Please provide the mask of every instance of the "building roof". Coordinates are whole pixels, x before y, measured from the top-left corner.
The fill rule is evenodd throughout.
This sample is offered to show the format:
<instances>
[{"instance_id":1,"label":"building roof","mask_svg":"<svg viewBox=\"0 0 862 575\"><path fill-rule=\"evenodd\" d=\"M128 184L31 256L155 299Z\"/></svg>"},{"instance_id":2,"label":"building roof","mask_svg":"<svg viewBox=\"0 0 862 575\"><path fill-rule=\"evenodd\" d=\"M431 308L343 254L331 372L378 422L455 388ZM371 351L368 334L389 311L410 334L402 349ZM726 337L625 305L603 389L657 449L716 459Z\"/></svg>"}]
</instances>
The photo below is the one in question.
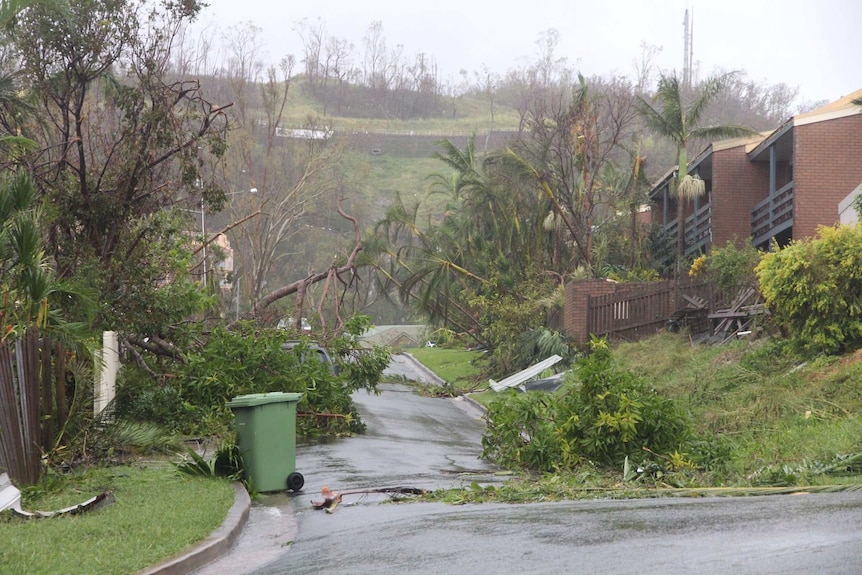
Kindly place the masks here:
<instances>
[{"instance_id":1,"label":"building roof","mask_svg":"<svg viewBox=\"0 0 862 575\"><path fill-rule=\"evenodd\" d=\"M837 100L811 111L795 115L787 120L775 130L762 132L756 135L739 137L716 141L709 144L689 163L688 170L694 168L713 153L745 145L745 151L753 160L794 126L799 126L843 117L862 112L862 107L852 103L854 99L862 98L862 88ZM666 184L673 176L676 171L676 165L667 170L652 186L650 195Z\"/></svg>"},{"instance_id":2,"label":"building roof","mask_svg":"<svg viewBox=\"0 0 862 575\"><path fill-rule=\"evenodd\" d=\"M712 153L724 150L735 148L744 145L746 154L757 145L771 132L763 132L759 134L726 139L713 142L708 145L699 153L694 158L689 164L688 169L689 171L698 165ZM660 177L652 186L651 193L656 191L667 183L672 178L676 171L676 166L673 166Z\"/></svg>"},{"instance_id":3,"label":"building roof","mask_svg":"<svg viewBox=\"0 0 862 575\"><path fill-rule=\"evenodd\" d=\"M860 89L835 101L814 110L793 116L794 125L802 125L849 115L862 111L861 107L851 102L856 99L862 98L862 89Z\"/></svg>"},{"instance_id":4,"label":"building roof","mask_svg":"<svg viewBox=\"0 0 862 575\"><path fill-rule=\"evenodd\" d=\"M748 151L751 158L754 159L766 150L782 136L796 126L800 126L844 117L862 112L862 107L852 103L853 99L862 98L862 88L848 95L814 110L792 116L755 147Z\"/></svg>"}]
</instances>

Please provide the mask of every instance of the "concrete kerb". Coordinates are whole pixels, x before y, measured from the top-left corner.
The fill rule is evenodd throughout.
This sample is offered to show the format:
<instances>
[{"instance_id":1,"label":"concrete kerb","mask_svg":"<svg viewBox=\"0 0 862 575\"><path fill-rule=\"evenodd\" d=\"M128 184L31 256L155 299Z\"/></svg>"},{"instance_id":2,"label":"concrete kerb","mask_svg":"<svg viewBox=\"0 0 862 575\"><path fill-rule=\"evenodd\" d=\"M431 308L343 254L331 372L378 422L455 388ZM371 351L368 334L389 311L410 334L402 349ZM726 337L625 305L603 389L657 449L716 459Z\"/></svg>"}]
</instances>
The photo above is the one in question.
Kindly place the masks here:
<instances>
[{"instance_id":1,"label":"concrete kerb","mask_svg":"<svg viewBox=\"0 0 862 575\"><path fill-rule=\"evenodd\" d=\"M424 373L428 377L431 382L439 385L443 385L447 383L443 378L441 378L435 373L419 361L411 354L406 352L402 352L402 355L410 361L416 368Z\"/></svg>"},{"instance_id":2,"label":"concrete kerb","mask_svg":"<svg viewBox=\"0 0 862 575\"><path fill-rule=\"evenodd\" d=\"M402 352L402 355L408 359L414 366L425 374L433 382L439 385L443 385L447 382L419 361L411 354L406 352ZM458 396L469 403L483 414L487 413L487 408L482 404L470 397L469 394Z\"/></svg>"},{"instance_id":3,"label":"concrete kerb","mask_svg":"<svg viewBox=\"0 0 862 575\"><path fill-rule=\"evenodd\" d=\"M186 575L212 561L226 554L235 543L249 516L250 498L242 482L233 482L234 502L228 512L224 523L205 539L188 550L143 571L138 575Z\"/></svg>"},{"instance_id":4,"label":"concrete kerb","mask_svg":"<svg viewBox=\"0 0 862 575\"><path fill-rule=\"evenodd\" d=\"M483 416L487 413L487 407L481 403L469 396L469 393L461 396L464 400L468 402L474 407L481 412Z\"/></svg>"}]
</instances>

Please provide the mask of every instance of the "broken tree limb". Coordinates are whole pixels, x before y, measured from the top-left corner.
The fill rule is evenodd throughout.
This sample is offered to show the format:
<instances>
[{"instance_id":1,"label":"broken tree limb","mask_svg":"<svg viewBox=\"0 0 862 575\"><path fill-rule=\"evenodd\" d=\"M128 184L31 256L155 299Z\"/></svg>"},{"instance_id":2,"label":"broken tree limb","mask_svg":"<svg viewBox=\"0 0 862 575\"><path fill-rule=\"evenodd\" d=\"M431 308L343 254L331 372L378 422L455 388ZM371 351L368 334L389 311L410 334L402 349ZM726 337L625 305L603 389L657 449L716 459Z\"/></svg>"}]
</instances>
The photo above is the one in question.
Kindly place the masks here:
<instances>
[{"instance_id":1,"label":"broken tree limb","mask_svg":"<svg viewBox=\"0 0 862 575\"><path fill-rule=\"evenodd\" d=\"M251 313L251 317L256 317L274 302L293 294L303 295L309 286L325 280L332 274L339 276L348 272L355 273L356 267L356 260L363 247L358 219L346 213L342 207L343 197L339 197L338 201L337 212L344 218L353 223L355 244L346 261L341 265L332 264L329 269L323 272L309 274L306 278L298 280L271 292L255 303ZM236 321L228 326L233 327Z\"/></svg>"},{"instance_id":2,"label":"broken tree limb","mask_svg":"<svg viewBox=\"0 0 862 575\"><path fill-rule=\"evenodd\" d=\"M232 229L257 216L263 214L262 210L253 213L227 225L219 231L212 234L207 237L205 237L203 242L195 247L192 252L193 256L197 254L214 242L221 235L226 233Z\"/></svg>"},{"instance_id":3,"label":"broken tree limb","mask_svg":"<svg viewBox=\"0 0 862 575\"><path fill-rule=\"evenodd\" d=\"M324 486L321 491L322 500L312 500L311 503L315 509L324 509L329 513L333 513L338 504L342 502L344 496L358 494L385 493L390 494L413 495L423 495L430 492L424 489L409 487L391 487L377 488L357 489L341 491L332 491L328 486Z\"/></svg>"}]
</instances>

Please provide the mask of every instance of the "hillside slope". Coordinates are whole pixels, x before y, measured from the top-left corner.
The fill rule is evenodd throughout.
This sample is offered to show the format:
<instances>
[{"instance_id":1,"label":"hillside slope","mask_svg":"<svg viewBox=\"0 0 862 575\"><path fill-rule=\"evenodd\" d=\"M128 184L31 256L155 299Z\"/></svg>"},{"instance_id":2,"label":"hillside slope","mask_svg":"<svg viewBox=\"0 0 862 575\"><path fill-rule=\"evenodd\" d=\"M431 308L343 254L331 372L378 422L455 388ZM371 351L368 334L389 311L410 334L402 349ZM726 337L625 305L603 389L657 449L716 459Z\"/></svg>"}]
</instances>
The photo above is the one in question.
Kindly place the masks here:
<instances>
[{"instance_id":1,"label":"hillside slope","mask_svg":"<svg viewBox=\"0 0 862 575\"><path fill-rule=\"evenodd\" d=\"M620 345L614 352L619 361L647 379L657 391L675 400L690 416L698 430L715 439L703 448L715 450L716 463L724 467L729 476L746 477L754 483L798 483L846 454L862 454L862 350L839 357L821 356L809 362L788 352L779 340L738 341L722 346L693 345L684 335L662 334L642 342Z\"/></svg>"}]
</instances>

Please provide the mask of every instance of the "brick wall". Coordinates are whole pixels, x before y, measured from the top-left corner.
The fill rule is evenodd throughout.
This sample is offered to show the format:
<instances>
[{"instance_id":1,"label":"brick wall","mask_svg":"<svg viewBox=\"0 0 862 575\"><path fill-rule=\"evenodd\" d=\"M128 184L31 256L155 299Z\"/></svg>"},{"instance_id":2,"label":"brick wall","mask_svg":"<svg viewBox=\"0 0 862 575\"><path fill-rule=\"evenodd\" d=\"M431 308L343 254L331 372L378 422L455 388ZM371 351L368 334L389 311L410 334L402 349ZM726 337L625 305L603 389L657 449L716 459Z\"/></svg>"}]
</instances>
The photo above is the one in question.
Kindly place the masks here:
<instances>
[{"instance_id":1,"label":"brick wall","mask_svg":"<svg viewBox=\"0 0 862 575\"><path fill-rule=\"evenodd\" d=\"M838 203L862 182L862 113L845 117L794 127L794 216L793 239L814 236L818 225L833 225L839 222Z\"/></svg>"},{"instance_id":2,"label":"brick wall","mask_svg":"<svg viewBox=\"0 0 862 575\"><path fill-rule=\"evenodd\" d=\"M751 212L754 205L768 196L769 186L769 168L768 164L750 162L743 144L737 147L714 152L712 160L712 246L723 248L729 240L734 240L739 248L751 232Z\"/></svg>"},{"instance_id":3,"label":"brick wall","mask_svg":"<svg viewBox=\"0 0 862 575\"><path fill-rule=\"evenodd\" d=\"M592 279L569 283L566 287L564 310L564 332L578 344L589 342L588 321L588 304L590 296L596 296L615 292L620 284L602 279Z\"/></svg>"}]
</instances>

